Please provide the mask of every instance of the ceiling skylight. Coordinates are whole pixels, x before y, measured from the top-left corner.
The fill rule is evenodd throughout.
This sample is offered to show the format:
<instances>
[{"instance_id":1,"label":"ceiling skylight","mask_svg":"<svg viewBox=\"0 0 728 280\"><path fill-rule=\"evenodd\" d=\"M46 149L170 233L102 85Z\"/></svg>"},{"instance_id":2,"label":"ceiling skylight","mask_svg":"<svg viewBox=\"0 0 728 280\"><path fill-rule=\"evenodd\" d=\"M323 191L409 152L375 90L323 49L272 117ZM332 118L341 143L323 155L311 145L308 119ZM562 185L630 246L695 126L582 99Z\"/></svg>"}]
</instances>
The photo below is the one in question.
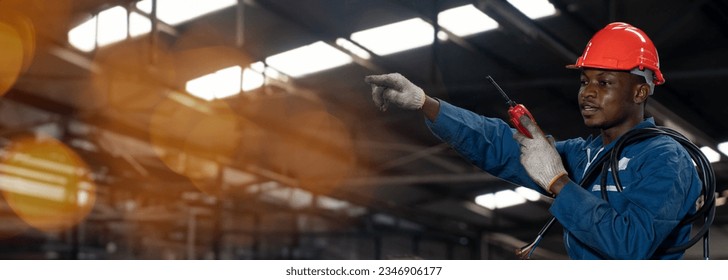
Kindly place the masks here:
<instances>
[{"instance_id":1,"label":"ceiling skylight","mask_svg":"<svg viewBox=\"0 0 728 280\"><path fill-rule=\"evenodd\" d=\"M494 193L491 193L478 196L475 199L476 204L477 204L492 210L497 209L504 208L516 205L525 203L526 199L521 195L512 190L505 190Z\"/></svg>"},{"instance_id":2,"label":"ceiling skylight","mask_svg":"<svg viewBox=\"0 0 728 280\"><path fill-rule=\"evenodd\" d=\"M284 82L288 82L288 76L285 75L279 72L271 67L266 67L263 72L265 77L268 78L275 79Z\"/></svg>"},{"instance_id":3,"label":"ceiling skylight","mask_svg":"<svg viewBox=\"0 0 728 280\"><path fill-rule=\"evenodd\" d=\"M98 24L97 41L99 46L102 46L121 41L127 38L127 13L126 9L120 6L117 6L100 12L98 16Z\"/></svg>"},{"instance_id":4,"label":"ceiling skylight","mask_svg":"<svg viewBox=\"0 0 728 280\"><path fill-rule=\"evenodd\" d=\"M429 24L420 18L416 18L407 20L365 30L352 33L350 38L362 46L381 56L432 44L434 40L434 28Z\"/></svg>"},{"instance_id":5,"label":"ceiling skylight","mask_svg":"<svg viewBox=\"0 0 728 280\"><path fill-rule=\"evenodd\" d=\"M151 23L150 19L136 12L131 12L129 18L129 34L131 37L135 37L146 34L151 32Z\"/></svg>"},{"instance_id":6,"label":"ceiling skylight","mask_svg":"<svg viewBox=\"0 0 728 280\"><path fill-rule=\"evenodd\" d=\"M75 27L68 32L68 40L71 45L76 48L80 50L85 52L89 52L94 50L96 45L96 35L97 17L95 16L90 19Z\"/></svg>"},{"instance_id":7,"label":"ceiling skylight","mask_svg":"<svg viewBox=\"0 0 728 280\"><path fill-rule=\"evenodd\" d=\"M262 72L268 70L262 62L257 62L244 69L239 66L232 66L191 80L186 83L186 91L193 95L206 100L210 100L228 97L240 93L241 90L245 92L254 90L265 85L266 77Z\"/></svg>"},{"instance_id":8,"label":"ceiling skylight","mask_svg":"<svg viewBox=\"0 0 728 280\"><path fill-rule=\"evenodd\" d=\"M556 14L556 8L547 0L509 0L507 1L527 16L532 19L536 19Z\"/></svg>"},{"instance_id":9,"label":"ceiling skylight","mask_svg":"<svg viewBox=\"0 0 728 280\"><path fill-rule=\"evenodd\" d=\"M701 152L706 156L710 163L711 162L712 163L720 161L720 154L711 148L706 146L700 148Z\"/></svg>"},{"instance_id":10,"label":"ceiling skylight","mask_svg":"<svg viewBox=\"0 0 728 280\"><path fill-rule=\"evenodd\" d=\"M719 144L718 145L717 147L723 154L728 156L728 142L724 142Z\"/></svg>"},{"instance_id":11,"label":"ceiling skylight","mask_svg":"<svg viewBox=\"0 0 728 280\"><path fill-rule=\"evenodd\" d=\"M541 196L542 195L538 192L533 190L525 187L517 187L514 191L525 198L530 201L536 201L540 200Z\"/></svg>"},{"instance_id":12,"label":"ceiling skylight","mask_svg":"<svg viewBox=\"0 0 728 280\"><path fill-rule=\"evenodd\" d=\"M210 74L191 80L186 83L186 90L193 95L206 100L210 100L228 97L239 93L241 89L241 84L242 68L239 66L233 66L218 71L214 73Z\"/></svg>"},{"instance_id":13,"label":"ceiling skylight","mask_svg":"<svg viewBox=\"0 0 728 280\"><path fill-rule=\"evenodd\" d=\"M151 23L149 19L144 16L137 13L133 12L128 16L126 9L120 6L116 6L99 12L99 14L71 29L68 33L68 41L74 47L82 51L87 52L93 51L97 46L101 47L127 39L128 34L133 37L145 34L151 31ZM129 24L126 23L129 19Z\"/></svg>"},{"instance_id":14,"label":"ceiling skylight","mask_svg":"<svg viewBox=\"0 0 728 280\"><path fill-rule=\"evenodd\" d=\"M311 44L265 58L266 64L282 72L287 75L294 77L301 77L313 73L341 66L352 62L352 57L337 49L321 41Z\"/></svg>"},{"instance_id":15,"label":"ceiling skylight","mask_svg":"<svg viewBox=\"0 0 728 280\"><path fill-rule=\"evenodd\" d=\"M247 68L243 70L242 90L247 92L261 87L265 84L265 78L263 74L250 68Z\"/></svg>"},{"instance_id":16,"label":"ceiling skylight","mask_svg":"<svg viewBox=\"0 0 728 280\"><path fill-rule=\"evenodd\" d=\"M265 71L266 67L264 63L260 61L256 62L255 62L250 65L249 68L260 73L262 73Z\"/></svg>"},{"instance_id":17,"label":"ceiling skylight","mask_svg":"<svg viewBox=\"0 0 728 280\"><path fill-rule=\"evenodd\" d=\"M237 0L157 0L157 18L171 25L177 25L210 13L230 7L237 4ZM136 3L138 9L151 14L152 7L151 0L143 0Z\"/></svg>"},{"instance_id":18,"label":"ceiling skylight","mask_svg":"<svg viewBox=\"0 0 728 280\"><path fill-rule=\"evenodd\" d=\"M460 36L466 36L485 31L497 28L498 24L497 22L483 13L473 5L469 5L461 6L443 11L438 14L438 24L454 34Z\"/></svg>"},{"instance_id":19,"label":"ceiling skylight","mask_svg":"<svg viewBox=\"0 0 728 280\"><path fill-rule=\"evenodd\" d=\"M488 209L493 210L497 208L496 205L496 201L495 196L492 192L488 194L480 195L475 198L475 203Z\"/></svg>"},{"instance_id":20,"label":"ceiling skylight","mask_svg":"<svg viewBox=\"0 0 728 280\"><path fill-rule=\"evenodd\" d=\"M152 0L142 0L138 2L137 1L136 7L140 10L148 14L150 14L152 11Z\"/></svg>"},{"instance_id":21,"label":"ceiling skylight","mask_svg":"<svg viewBox=\"0 0 728 280\"><path fill-rule=\"evenodd\" d=\"M337 38L336 40L336 44L341 47L345 49L355 55L363 59L370 59L371 55L365 50L361 48L352 42L343 38Z\"/></svg>"}]
</instances>

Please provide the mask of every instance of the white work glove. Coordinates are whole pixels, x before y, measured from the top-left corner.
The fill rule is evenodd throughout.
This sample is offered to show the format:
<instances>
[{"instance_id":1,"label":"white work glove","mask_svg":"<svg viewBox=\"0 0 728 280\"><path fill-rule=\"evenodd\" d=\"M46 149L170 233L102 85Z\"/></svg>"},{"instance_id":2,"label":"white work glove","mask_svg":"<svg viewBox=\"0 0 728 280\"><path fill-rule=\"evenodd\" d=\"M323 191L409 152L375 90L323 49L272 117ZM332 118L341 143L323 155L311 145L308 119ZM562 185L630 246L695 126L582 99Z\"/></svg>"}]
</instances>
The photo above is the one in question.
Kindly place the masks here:
<instances>
[{"instance_id":1,"label":"white work glove","mask_svg":"<svg viewBox=\"0 0 728 280\"><path fill-rule=\"evenodd\" d=\"M386 111L390 103L394 104L400 108L413 110L422 108L425 102L426 97L424 91L420 88L412 83L402 75L398 73L390 73L392 74L374 75L366 76L364 80L372 86L372 97L375 104L381 111Z\"/></svg>"},{"instance_id":2,"label":"white work glove","mask_svg":"<svg viewBox=\"0 0 728 280\"><path fill-rule=\"evenodd\" d=\"M521 162L528 174L538 185L549 193L553 194L551 187L560 177L568 175L565 169L560 156L554 147L553 138L546 138L540 128L527 116L524 115L520 117L521 124L529 131L533 138L529 138L516 130L513 136L520 146L521 156Z\"/></svg>"}]
</instances>

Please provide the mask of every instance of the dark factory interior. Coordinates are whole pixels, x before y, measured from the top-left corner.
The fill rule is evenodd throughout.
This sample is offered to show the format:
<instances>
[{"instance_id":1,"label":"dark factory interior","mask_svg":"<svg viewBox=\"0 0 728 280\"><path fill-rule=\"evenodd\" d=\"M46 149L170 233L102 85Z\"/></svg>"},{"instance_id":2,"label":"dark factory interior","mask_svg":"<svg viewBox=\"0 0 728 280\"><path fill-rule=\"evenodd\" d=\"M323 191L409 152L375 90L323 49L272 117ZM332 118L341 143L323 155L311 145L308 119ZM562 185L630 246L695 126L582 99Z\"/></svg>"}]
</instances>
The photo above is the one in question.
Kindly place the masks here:
<instances>
[{"instance_id":1,"label":"dark factory interior","mask_svg":"<svg viewBox=\"0 0 728 280\"><path fill-rule=\"evenodd\" d=\"M492 76L511 98L528 107L542 129L559 140L599 134L585 127L578 108L579 72L564 68L578 58L592 35L610 22L627 22L645 31L656 45L666 84L657 86L645 109L657 124L677 130L696 144L711 162L716 181L716 216L710 228L710 259L728 259L728 94L723 92L728 84L728 2L723 0L658 1L590 0L429 0L209 0L205 1L179 0L0 0L0 115L0 259L204 260L211 259L252 260L518 259L513 251L531 241L549 218L550 198L492 176L475 166L431 133L421 112L396 108L379 111L364 76L399 72L431 96L485 116L508 120L508 106L486 76ZM533 259L568 259L559 225L555 225L532 255ZM703 247L700 242L686 251L684 259L702 259Z\"/></svg>"}]
</instances>

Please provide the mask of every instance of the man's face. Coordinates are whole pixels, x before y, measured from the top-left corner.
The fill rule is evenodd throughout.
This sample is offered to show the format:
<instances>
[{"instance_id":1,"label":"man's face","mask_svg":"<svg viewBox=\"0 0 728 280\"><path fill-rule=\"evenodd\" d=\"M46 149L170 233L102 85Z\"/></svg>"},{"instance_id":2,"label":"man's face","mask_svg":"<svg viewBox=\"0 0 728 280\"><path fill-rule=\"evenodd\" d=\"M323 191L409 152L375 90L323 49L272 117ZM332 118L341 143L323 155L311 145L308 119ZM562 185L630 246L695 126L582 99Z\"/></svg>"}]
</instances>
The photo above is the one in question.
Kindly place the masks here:
<instances>
[{"instance_id":1,"label":"man's face","mask_svg":"<svg viewBox=\"0 0 728 280\"><path fill-rule=\"evenodd\" d=\"M635 91L640 83L636 76L627 72L603 70L599 69L584 69L581 74L578 101L583 118L586 126L591 128L604 129L608 129L625 123L629 117L633 117L636 106L642 106L635 103L634 98Z\"/></svg>"}]
</instances>

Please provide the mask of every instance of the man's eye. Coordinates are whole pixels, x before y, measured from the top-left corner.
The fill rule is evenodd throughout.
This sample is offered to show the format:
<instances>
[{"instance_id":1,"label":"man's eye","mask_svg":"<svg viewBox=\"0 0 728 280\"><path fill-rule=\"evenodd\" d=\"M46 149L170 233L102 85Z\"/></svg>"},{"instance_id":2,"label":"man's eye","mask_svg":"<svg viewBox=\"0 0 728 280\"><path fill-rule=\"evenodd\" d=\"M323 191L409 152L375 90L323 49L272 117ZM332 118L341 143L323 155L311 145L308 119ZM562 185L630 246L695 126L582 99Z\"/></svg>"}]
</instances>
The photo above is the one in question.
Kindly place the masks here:
<instances>
[{"instance_id":1,"label":"man's eye","mask_svg":"<svg viewBox=\"0 0 728 280\"><path fill-rule=\"evenodd\" d=\"M584 86L588 84L588 81L586 80L581 80L580 83L581 86Z\"/></svg>"},{"instance_id":2,"label":"man's eye","mask_svg":"<svg viewBox=\"0 0 728 280\"><path fill-rule=\"evenodd\" d=\"M600 80L599 83L600 86L605 86L611 84L609 81L604 80Z\"/></svg>"}]
</instances>

